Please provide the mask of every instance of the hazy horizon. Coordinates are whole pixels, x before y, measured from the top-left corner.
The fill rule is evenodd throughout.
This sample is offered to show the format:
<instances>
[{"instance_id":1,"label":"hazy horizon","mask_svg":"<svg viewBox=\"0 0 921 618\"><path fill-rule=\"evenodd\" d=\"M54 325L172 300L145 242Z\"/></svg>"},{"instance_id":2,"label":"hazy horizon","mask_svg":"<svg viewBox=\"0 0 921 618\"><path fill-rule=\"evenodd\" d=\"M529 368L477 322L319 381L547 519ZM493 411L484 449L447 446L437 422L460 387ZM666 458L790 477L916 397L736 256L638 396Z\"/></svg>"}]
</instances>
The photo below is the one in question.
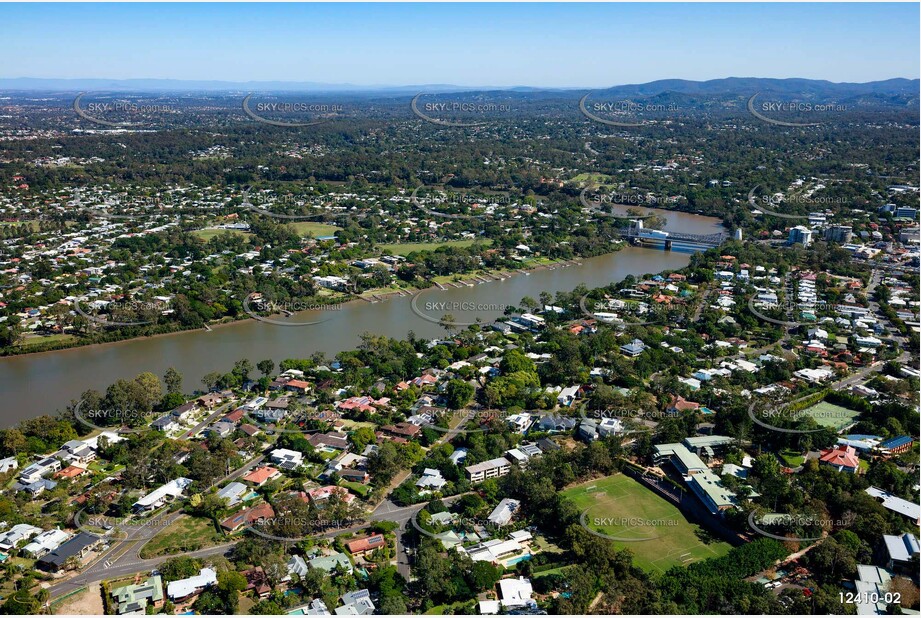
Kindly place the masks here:
<instances>
[{"instance_id":1,"label":"hazy horizon","mask_svg":"<svg viewBox=\"0 0 921 618\"><path fill-rule=\"evenodd\" d=\"M471 88L595 88L672 79L706 81L744 74L776 79L799 78L854 83L921 77L917 4L618 4L156 4L4 4L5 40L16 60L13 79L184 80L238 82L309 82L366 88L437 84Z\"/></svg>"}]
</instances>

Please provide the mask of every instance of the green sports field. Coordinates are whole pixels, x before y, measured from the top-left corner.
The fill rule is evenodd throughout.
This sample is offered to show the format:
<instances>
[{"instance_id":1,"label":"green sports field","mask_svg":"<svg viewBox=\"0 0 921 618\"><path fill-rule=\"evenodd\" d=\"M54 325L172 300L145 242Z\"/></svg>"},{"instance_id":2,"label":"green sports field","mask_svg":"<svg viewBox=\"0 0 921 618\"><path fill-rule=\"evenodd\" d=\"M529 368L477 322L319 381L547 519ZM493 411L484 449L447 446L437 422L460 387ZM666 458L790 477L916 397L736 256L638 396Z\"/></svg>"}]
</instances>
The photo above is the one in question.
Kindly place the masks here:
<instances>
[{"instance_id":1,"label":"green sports field","mask_svg":"<svg viewBox=\"0 0 921 618\"><path fill-rule=\"evenodd\" d=\"M700 527L687 521L678 508L628 476L618 474L578 485L563 492L578 506L580 513L586 511L585 522L594 530L606 535L631 540L611 541L619 548L628 548L633 552L635 564L646 570L663 572L674 565L686 565L704 559L725 555L731 548L729 544L719 541L704 543L696 533Z\"/></svg>"},{"instance_id":2,"label":"green sports field","mask_svg":"<svg viewBox=\"0 0 921 618\"><path fill-rule=\"evenodd\" d=\"M860 413L840 406L823 401L805 410L800 414L811 416L816 421L819 426L826 427L830 427L838 431L854 423Z\"/></svg>"}]
</instances>

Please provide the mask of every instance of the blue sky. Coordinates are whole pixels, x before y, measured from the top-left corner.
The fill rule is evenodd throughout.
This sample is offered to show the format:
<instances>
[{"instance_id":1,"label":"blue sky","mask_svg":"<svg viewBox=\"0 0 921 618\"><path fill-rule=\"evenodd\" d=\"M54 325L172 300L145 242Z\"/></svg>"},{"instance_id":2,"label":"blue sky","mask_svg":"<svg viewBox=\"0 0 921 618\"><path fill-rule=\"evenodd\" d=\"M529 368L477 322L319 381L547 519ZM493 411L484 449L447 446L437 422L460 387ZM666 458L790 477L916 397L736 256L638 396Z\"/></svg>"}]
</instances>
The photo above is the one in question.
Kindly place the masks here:
<instances>
[{"instance_id":1,"label":"blue sky","mask_svg":"<svg viewBox=\"0 0 921 618\"><path fill-rule=\"evenodd\" d=\"M701 80L728 77L795 77L862 82L896 77L919 78L919 4L764 4L0 4L0 38L6 60L0 77L91 78L146 78L307 81L367 85L454 84L458 85L596 87L673 78Z\"/></svg>"}]
</instances>

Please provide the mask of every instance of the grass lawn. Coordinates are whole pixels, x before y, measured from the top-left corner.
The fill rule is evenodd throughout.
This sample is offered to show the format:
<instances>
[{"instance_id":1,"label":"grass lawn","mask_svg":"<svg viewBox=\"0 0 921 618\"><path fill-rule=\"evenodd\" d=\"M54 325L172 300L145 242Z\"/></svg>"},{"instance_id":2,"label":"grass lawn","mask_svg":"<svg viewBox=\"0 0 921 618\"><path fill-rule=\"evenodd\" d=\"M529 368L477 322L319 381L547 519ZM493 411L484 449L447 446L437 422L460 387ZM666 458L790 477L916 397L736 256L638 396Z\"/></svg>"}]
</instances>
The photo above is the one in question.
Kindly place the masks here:
<instances>
[{"instance_id":1,"label":"grass lawn","mask_svg":"<svg viewBox=\"0 0 921 618\"><path fill-rule=\"evenodd\" d=\"M41 344L56 343L68 343L76 340L78 338L69 334L58 334L54 335L31 337L26 337L16 344L19 348L26 348Z\"/></svg>"},{"instance_id":2,"label":"grass lawn","mask_svg":"<svg viewBox=\"0 0 921 618\"><path fill-rule=\"evenodd\" d=\"M297 233L303 236L309 233L314 237L327 236L334 236L337 231L342 228L334 225L309 221L300 221L287 224L294 229Z\"/></svg>"},{"instance_id":3,"label":"grass lawn","mask_svg":"<svg viewBox=\"0 0 921 618\"><path fill-rule=\"evenodd\" d=\"M571 183L588 183L597 184L611 181L611 177L607 175L599 173L582 173L576 176L575 176L568 181Z\"/></svg>"},{"instance_id":4,"label":"grass lawn","mask_svg":"<svg viewBox=\"0 0 921 618\"><path fill-rule=\"evenodd\" d=\"M338 483L339 486L345 487L349 489L358 495L364 498L372 491L371 487L360 483L349 481L344 480L340 480Z\"/></svg>"},{"instance_id":5,"label":"grass lawn","mask_svg":"<svg viewBox=\"0 0 921 618\"><path fill-rule=\"evenodd\" d=\"M141 558L146 559L169 554L206 548L225 541L223 535L216 530L213 522L209 519L193 517L183 517L148 542L141 551Z\"/></svg>"},{"instance_id":6,"label":"grass lawn","mask_svg":"<svg viewBox=\"0 0 921 618\"><path fill-rule=\"evenodd\" d=\"M850 425L855 422L860 413L840 406L823 401L813 406L802 411L801 414L811 416L821 427L830 427L838 431Z\"/></svg>"},{"instance_id":7,"label":"grass lawn","mask_svg":"<svg viewBox=\"0 0 921 618\"><path fill-rule=\"evenodd\" d=\"M382 244L377 247L384 253L389 252L394 255L405 256L413 252L420 251L433 251L440 247L468 247L478 242L482 244L490 244L489 240L463 240L447 241L431 243L404 243Z\"/></svg>"},{"instance_id":8,"label":"grass lawn","mask_svg":"<svg viewBox=\"0 0 921 618\"><path fill-rule=\"evenodd\" d=\"M228 232L235 235L244 236L249 236L252 234L240 230L226 229L203 229L194 231L191 233L205 241L207 241L215 237Z\"/></svg>"},{"instance_id":9,"label":"grass lawn","mask_svg":"<svg viewBox=\"0 0 921 618\"><path fill-rule=\"evenodd\" d=\"M700 527L687 521L678 508L626 475L618 474L578 485L564 492L586 516L586 521L594 530L607 535L636 540L613 541L618 548L628 548L633 552L635 564L646 570L663 572L674 565L686 565L700 560L725 555L732 547L724 542L705 543L698 535ZM593 526L595 519L606 520Z\"/></svg>"},{"instance_id":10,"label":"grass lawn","mask_svg":"<svg viewBox=\"0 0 921 618\"><path fill-rule=\"evenodd\" d=\"M804 455L798 451L788 450L780 451L780 456L786 464L788 466L792 468L798 467L804 463L805 459Z\"/></svg>"}]
</instances>

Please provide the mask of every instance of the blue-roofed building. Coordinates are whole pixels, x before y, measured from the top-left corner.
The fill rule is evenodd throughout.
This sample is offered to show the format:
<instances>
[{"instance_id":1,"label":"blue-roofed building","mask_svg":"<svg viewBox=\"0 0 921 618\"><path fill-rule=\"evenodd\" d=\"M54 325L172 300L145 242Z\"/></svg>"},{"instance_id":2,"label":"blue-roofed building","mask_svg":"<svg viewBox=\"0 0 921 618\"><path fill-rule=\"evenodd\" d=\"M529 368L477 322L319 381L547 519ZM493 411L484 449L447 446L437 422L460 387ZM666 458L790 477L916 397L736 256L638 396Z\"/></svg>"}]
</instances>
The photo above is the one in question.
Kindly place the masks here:
<instances>
[{"instance_id":1,"label":"blue-roofed building","mask_svg":"<svg viewBox=\"0 0 921 618\"><path fill-rule=\"evenodd\" d=\"M880 444L879 448L886 454L899 454L908 451L913 445L913 439L909 436L905 435L886 440Z\"/></svg>"},{"instance_id":2,"label":"blue-roofed building","mask_svg":"<svg viewBox=\"0 0 921 618\"><path fill-rule=\"evenodd\" d=\"M620 347L621 352L628 357L635 357L640 355L646 348L645 344L640 339L634 339L631 343L622 345Z\"/></svg>"},{"instance_id":3,"label":"blue-roofed building","mask_svg":"<svg viewBox=\"0 0 921 618\"><path fill-rule=\"evenodd\" d=\"M883 439L881 436L876 436L864 434L853 434L840 437L837 441L837 445L849 446L863 453L867 453L873 451L879 446Z\"/></svg>"}]
</instances>

